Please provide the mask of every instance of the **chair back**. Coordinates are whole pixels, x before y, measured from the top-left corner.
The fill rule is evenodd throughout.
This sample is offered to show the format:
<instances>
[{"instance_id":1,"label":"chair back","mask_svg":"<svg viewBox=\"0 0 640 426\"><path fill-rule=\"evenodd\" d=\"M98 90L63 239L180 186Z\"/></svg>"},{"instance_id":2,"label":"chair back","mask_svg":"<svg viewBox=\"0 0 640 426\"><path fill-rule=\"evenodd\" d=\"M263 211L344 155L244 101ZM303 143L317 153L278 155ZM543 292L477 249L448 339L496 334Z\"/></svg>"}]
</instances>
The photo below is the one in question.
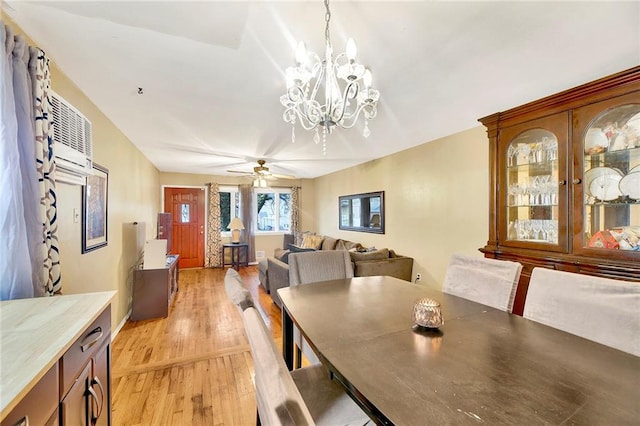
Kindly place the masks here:
<instances>
[{"instance_id":1,"label":"chair back","mask_svg":"<svg viewBox=\"0 0 640 426\"><path fill-rule=\"evenodd\" d=\"M532 320L635 355L640 357L640 283L605 278L534 267L529 285L523 316Z\"/></svg>"},{"instance_id":2,"label":"chair back","mask_svg":"<svg viewBox=\"0 0 640 426\"><path fill-rule=\"evenodd\" d=\"M282 355L277 348L256 308L250 307L243 311L243 321L251 349L254 365L256 398L260 422L264 425L289 425L293 426L302 425L311 425L315 424L307 407L295 383L284 362Z\"/></svg>"},{"instance_id":3,"label":"chair back","mask_svg":"<svg viewBox=\"0 0 640 426\"><path fill-rule=\"evenodd\" d=\"M350 257L349 252L342 250L330 250L322 251L291 253L289 256L289 280L290 286L294 286L316 282L353 277L353 268Z\"/></svg>"},{"instance_id":4,"label":"chair back","mask_svg":"<svg viewBox=\"0 0 640 426\"><path fill-rule=\"evenodd\" d=\"M238 307L242 312L249 307L254 306L253 299L250 293L243 285L242 279L238 273L238 272L231 268L227 272L224 280L226 293L231 301L238 306Z\"/></svg>"},{"instance_id":5,"label":"chair back","mask_svg":"<svg viewBox=\"0 0 640 426\"><path fill-rule=\"evenodd\" d=\"M453 254L447 269L443 286L443 292L457 296L496 308L508 312L512 312L518 282L523 266L517 262L507 261L478 257L473 257L460 254Z\"/></svg>"}]
</instances>

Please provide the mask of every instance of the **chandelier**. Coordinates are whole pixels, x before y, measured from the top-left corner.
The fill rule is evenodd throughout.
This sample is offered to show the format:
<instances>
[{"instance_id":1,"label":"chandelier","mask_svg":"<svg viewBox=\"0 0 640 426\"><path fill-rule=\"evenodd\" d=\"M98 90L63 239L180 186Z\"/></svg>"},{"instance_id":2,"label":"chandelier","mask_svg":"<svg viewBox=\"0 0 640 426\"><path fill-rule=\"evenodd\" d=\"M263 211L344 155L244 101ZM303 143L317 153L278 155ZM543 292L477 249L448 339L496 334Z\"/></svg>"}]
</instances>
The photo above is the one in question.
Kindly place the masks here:
<instances>
[{"instance_id":1,"label":"chandelier","mask_svg":"<svg viewBox=\"0 0 640 426\"><path fill-rule=\"evenodd\" d=\"M361 112L364 116L364 124L363 137L370 136L368 121L376 116L379 92L371 87L372 76L370 71L356 61L357 48L353 39L349 39L346 46L346 52L340 54L334 60L329 28L331 15L329 7L329 0L325 0L325 54L323 59L313 52L307 52L304 43L300 42L295 52L296 66L287 68L286 73L287 93L281 96L280 100L285 109L283 116L284 121L292 125L292 142L295 142L295 126L298 121L305 130L315 130L314 143L320 143L319 126L322 130L323 154L326 154L326 137L337 127L348 129L355 125Z\"/></svg>"}]
</instances>

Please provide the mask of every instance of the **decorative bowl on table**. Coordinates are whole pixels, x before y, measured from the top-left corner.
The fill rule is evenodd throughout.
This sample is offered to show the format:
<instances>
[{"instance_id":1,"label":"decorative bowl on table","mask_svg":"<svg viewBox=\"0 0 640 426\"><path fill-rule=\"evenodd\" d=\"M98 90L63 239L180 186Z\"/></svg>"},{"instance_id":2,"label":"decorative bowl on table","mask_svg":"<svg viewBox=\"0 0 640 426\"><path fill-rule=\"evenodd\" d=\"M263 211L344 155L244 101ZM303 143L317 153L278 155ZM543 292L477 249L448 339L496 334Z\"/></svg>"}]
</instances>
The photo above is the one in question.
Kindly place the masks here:
<instances>
[{"instance_id":1,"label":"decorative bowl on table","mask_svg":"<svg viewBox=\"0 0 640 426\"><path fill-rule=\"evenodd\" d=\"M421 298L416 301L414 305L412 319L413 323L419 326L427 328L437 328L443 325L444 323L441 310L440 303L435 300L428 298Z\"/></svg>"}]
</instances>

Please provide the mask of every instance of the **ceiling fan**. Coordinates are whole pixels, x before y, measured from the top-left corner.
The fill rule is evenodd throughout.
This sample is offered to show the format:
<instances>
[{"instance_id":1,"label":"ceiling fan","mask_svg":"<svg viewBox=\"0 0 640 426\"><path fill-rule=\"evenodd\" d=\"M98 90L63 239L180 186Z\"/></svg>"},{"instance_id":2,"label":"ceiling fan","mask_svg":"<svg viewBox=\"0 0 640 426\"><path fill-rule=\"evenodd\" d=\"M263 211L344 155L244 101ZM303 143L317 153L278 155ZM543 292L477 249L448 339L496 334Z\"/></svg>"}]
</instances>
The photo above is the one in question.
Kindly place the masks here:
<instances>
[{"instance_id":1,"label":"ceiling fan","mask_svg":"<svg viewBox=\"0 0 640 426\"><path fill-rule=\"evenodd\" d=\"M289 175L275 174L270 172L268 167L265 167L266 161L262 159L257 160L258 166L254 167L252 172L241 171L235 170L227 170L227 172L232 173L236 173L245 175L254 179L254 186L266 186L266 180L289 179L296 179L296 177Z\"/></svg>"}]
</instances>

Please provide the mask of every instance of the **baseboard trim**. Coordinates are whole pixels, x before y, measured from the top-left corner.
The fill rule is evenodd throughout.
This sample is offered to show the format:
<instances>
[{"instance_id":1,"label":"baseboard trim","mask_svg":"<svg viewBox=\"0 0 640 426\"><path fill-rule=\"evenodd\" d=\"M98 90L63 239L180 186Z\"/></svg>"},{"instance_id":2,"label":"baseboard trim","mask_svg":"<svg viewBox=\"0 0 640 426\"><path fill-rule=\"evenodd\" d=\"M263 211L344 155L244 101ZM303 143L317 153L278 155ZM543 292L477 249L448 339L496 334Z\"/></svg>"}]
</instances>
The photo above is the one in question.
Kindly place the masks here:
<instances>
[{"instance_id":1,"label":"baseboard trim","mask_svg":"<svg viewBox=\"0 0 640 426\"><path fill-rule=\"evenodd\" d=\"M111 339L112 343L116 337L129 318L131 314L131 310L130 309L122 320L118 325L115 330L113 330Z\"/></svg>"}]
</instances>

